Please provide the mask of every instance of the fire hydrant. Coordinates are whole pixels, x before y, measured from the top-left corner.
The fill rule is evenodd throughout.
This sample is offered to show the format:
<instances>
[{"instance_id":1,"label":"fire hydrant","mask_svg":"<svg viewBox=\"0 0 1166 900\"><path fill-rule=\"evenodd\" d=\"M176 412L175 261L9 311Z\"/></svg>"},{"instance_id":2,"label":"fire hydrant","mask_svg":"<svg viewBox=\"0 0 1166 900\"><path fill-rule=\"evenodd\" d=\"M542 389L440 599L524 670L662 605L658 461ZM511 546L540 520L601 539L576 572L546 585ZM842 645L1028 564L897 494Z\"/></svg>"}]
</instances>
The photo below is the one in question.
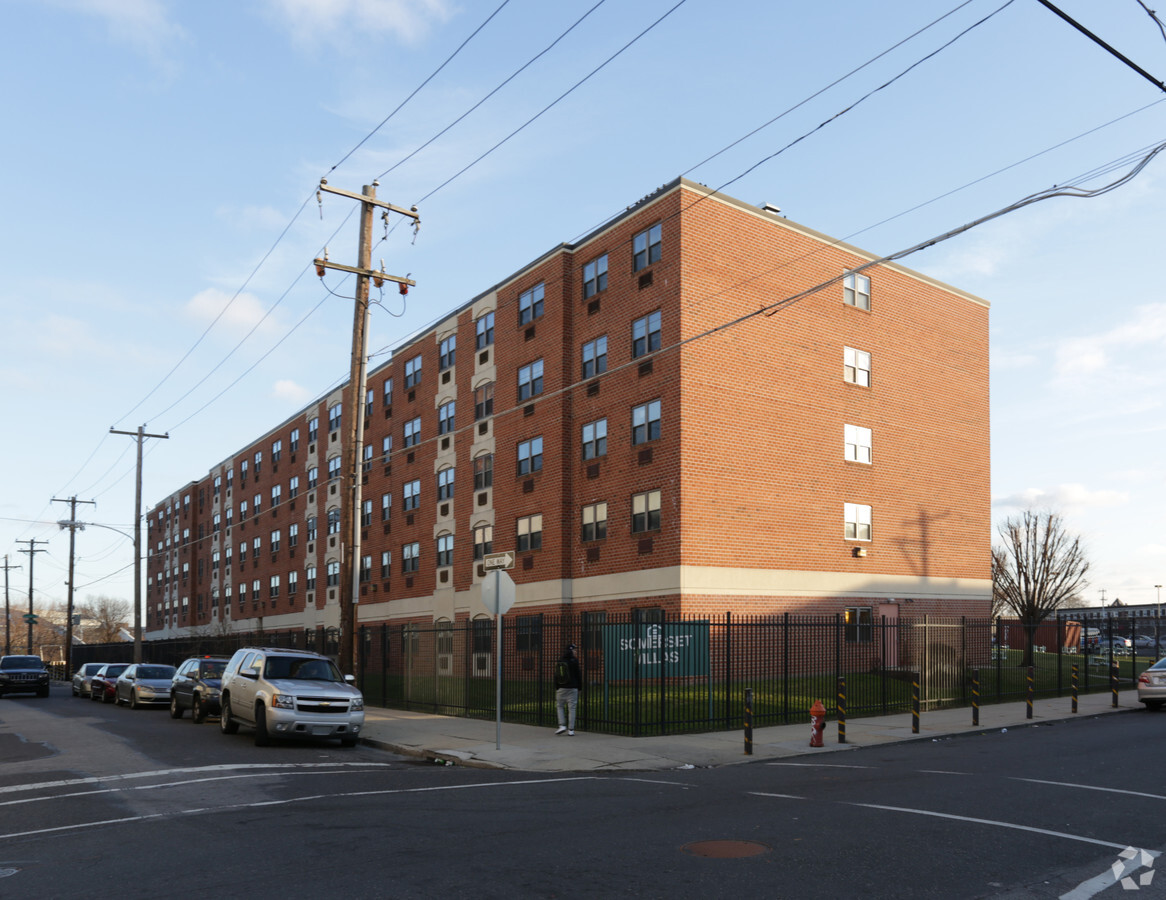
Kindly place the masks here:
<instances>
[{"instance_id":1,"label":"fire hydrant","mask_svg":"<svg viewBox=\"0 0 1166 900\"><path fill-rule=\"evenodd\" d=\"M816 701L810 710L811 720L811 730L810 747L823 747L823 733L825 725L825 715L826 711L821 701Z\"/></svg>"}]
</instances>

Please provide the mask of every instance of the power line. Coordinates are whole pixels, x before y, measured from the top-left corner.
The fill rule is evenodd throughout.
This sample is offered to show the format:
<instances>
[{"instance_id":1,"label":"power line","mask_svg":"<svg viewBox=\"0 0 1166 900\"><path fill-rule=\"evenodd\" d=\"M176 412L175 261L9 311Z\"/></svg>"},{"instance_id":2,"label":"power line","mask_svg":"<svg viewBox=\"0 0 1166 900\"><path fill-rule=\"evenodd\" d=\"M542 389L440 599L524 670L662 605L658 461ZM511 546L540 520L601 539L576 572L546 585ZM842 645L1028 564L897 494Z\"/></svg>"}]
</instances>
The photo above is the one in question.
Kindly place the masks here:
<instances>
[{"instance_id":1,"label":"power line","mask_svg":"<svg viewBox=\"0 0 1166 900\"><path fill-rule=\"evenodd\" d=\"M1065 13L1048 0L1037 0L1043 5L1081 33L1093 41L1127 66L1166 93L1166 85L1151 75L1127 57Z\"/></svg>"}]
</instances>

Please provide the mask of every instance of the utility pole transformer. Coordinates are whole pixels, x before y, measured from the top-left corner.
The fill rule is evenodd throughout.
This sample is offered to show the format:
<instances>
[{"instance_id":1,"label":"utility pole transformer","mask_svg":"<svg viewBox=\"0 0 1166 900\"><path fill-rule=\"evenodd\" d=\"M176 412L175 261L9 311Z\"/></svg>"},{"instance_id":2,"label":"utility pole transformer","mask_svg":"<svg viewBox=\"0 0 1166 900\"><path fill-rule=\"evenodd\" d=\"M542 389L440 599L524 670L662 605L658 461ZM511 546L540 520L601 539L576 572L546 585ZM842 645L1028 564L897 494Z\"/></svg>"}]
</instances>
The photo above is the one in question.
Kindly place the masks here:
<instances>
[{"instance_id":1,"label":"utility pole transformer","mask_svg":"<svg viewBox=\"0 0 1166 900\"><path fill-rule=\"evenodd\" d=\"M346 554L342 552L341 569L341 585L350 585L352 595L346 598L342 587L340 606L340 669L346 673L355 673L355 606L359 602L360 566L362 539L362 488L363 434L365 426L365 399L367 391L367 343L370 278L380 287L386 280L398 283L403 295L415 282L406 278L391 275L371 269L372 225L375 206L391 212L413 218L415 226L420 222L416 207L408 210L375 199L378 182L363 186L361 195L328 186L326 179L321 179L320 190L346 197L362 203L358 244L358 265L354 267L329 262L326 256L313 260L320 278L328 268L356 275L356 284L349 389L346 404L349 411L348 440L344 449L343 471L351 481L349 518L351 533Z\"/></svg>"},{"instance_id":2,"label":"utility pole transformer","mask_svg":"<svg viewBox=\"0 0 1166 900\"><path fill-rule=\"evenodd\" d=\"M59 522L60 529L69 528L70 534L68 573L67 612L64 658L67 677L72 674L72 664L71 659L73 639L74 585L75 537L76 529L84 529L84 524L76 522L76 506L79 502L89 504L96 505L95 501L78 501L75 495L67 500L52 498L52 502L70 503L70 517L68 522Z\"/></svg>"},{"instance_id":3,"label":"utility pole transformer","mask_svg":"<svg viewBox=\"0 0 1166 900\"><path fill-rule=\"evenodd\" d=\"M144 426L139 426L136 432L120 431L110 428L110 433L135 437L137 441L136 488L133 540L134 544L134 650L133 659L134 663L140 663L142 652L141 562L142 558L141 545L142 467L144 438L168 439L169 434L148 434L144 432Z\"/></svg>"}]
</instances>

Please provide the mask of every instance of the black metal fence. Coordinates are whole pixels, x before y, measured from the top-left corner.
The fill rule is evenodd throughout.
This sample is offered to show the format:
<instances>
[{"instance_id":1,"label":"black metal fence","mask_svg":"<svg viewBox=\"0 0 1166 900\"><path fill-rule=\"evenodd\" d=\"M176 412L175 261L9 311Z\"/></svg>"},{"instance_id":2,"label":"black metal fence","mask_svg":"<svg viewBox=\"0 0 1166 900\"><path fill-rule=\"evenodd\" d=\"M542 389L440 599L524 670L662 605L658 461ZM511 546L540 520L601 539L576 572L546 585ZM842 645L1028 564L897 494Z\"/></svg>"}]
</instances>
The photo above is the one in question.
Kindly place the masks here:
<instances>
[{"instance_id":1,"label":"black metal fence","mask_svg":"<svg viewBox=\"0 0 1166 900\"><path fill-rule=\"evenodd\" d=\"M1113 624L1102 635L1086 636L1077 625L1059 621L1028 630L1017 621L927 617L884 619L779 615L665 619L597 613L583 616L513 615L503 618L500 637L493 620L361 626L357 636L357 678L369 704L458 716L495 718L497 664L501 663L503 719L510 722L546 726L555 723L553 667L566 644L577 644L585 681L578 703L579 728L634 736L743 728L744 690L753 689L753 726L809 722L809 708L818 700L834 716L840 679L844 679L848 718L911 711L912 681L918 676L924 710L971 704L973 674L978 677L981 704L1025 698L1030 664L1036 697L1065 696L1071 693L1073 666L1077 667L1079 692L1109 690L1113 672L1127 689L1158 656L1125 648ZM143 659L176 665L192 655L229 655L241 646L260 645L315 650L335 657L339 648L339 630L316 629L193 637L144 643ZM131 643L76 647L74 663L131 661Z\"/></svg>"},{"instance_id":2,"label":"black metal fence","mask_svg":"<svg viewBox=\"0 0 1166 900\"><path fill-rule=\"evenodd\" d=\"M643 735L742 728L744 689L752 688L754 727L809 721L809 708L818 700L834 715L840 679L845 678L847 716L854 717L910 711L912 679L919 677L923 709L971 704L973 674L978 675L981 704L1025 698L1029 665L1033 666L1035 697L1069 695L1076 664L1080 691L1109 690L1115 665L1119 685L1129 688L1156 657L1126 654L1104 639L1088 645L1078 627L1059 621L1028 630L1017 621L935 617L880 619L791 616L648 619L595 614L588 616L505 616L499 638L493 620L372 626L360 629L359 682L370 704L470 717L494 718L499 644L502 648L502 714L505 721L545 726L555 723L553 666L567 643L576 643L584 675L578 710L579 728L612 733Z\"/></svg>"}]
</instances>

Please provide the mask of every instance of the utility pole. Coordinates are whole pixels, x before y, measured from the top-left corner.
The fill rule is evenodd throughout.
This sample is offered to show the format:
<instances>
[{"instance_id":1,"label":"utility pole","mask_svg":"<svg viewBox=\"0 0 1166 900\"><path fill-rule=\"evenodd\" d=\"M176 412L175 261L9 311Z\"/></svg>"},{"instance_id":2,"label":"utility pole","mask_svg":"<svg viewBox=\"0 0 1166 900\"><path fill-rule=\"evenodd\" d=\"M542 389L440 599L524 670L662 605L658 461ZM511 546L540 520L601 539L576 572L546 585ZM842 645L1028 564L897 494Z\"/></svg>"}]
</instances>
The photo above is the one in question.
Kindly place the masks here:
<instances>
[{"instance_id":1,"label":"utility pole","mask_svg":"<svg viewBox=\"0 0 1166 900\"><path fill-rule=\"evenodd\" d=\"M168 439L168 434L149 434L144 432L144 426L139 426L136 432L118 431L111 427L110 433L135 437L137 441L137 458L134 527L133 535L134 551L134 650L133 659L134 663L140 663L142 650L141 621L141 520L143 443L145 438Z\"/></svg>"},{"instance_id":2,"label":"utility pole","mask_svg":"<svg viewBox=\"0 0 1166 900\"><path fill-rule=\"evenodd\" d=\"M11 642L10 638L11 626L11 619L9 595L9 582L8 573L10 569L18 569L22 566L11 566L8 561L9 557L5 553L3 567L5 574L5 635L4 654L8 656L11 652Z\"/></svg>"},{"instance_id":3,"label":"utility pole","mask_svg":"<svg viewBox=\"0 0 1166 900\"><path fill-rule=\"evenodd\" d=\"M84 529L84 524L76 521L76 506L79 502L89 504L96 505L95 501L78 501L75 495L67 500L52 498L52 502L70 503L70 517L68 522L58 522L61 529L68 528L70 533L68 574L67 612L64 657L66 676L72 675L72 664L71 660L73 635L74 591L75 533L77 529Z\"/></svg>"},{"instance_id":4,"label":"utility pole","mask_svg":"<svg viewBox=\"0 0 1166 900\"><path fill-rule=\"evenodd\" d=\"M33 580L35 553L47 551L35 548L37 543L47 543L47 541L39 541L35 539L30 539L26 541L17 541L17 543L29 543L29 548L18 551L29 555L30 565L28 601L28 613L25 618L27 622L27 644L26 653L30 655L33 653L33 627L37 617L34 612L33 591Z\"/></svg>"},{"instance_id":5,"label":"utility pole","mask_svg":"<svg viewBox=\"0 0 1166 900\"><path fill-rule=\"evenodd\" d=\"M377 181L363 187L361 195L328 186L326 179L321 179L320 190L346 197L362 203L358 244L358 265L354 267L329 262L326 256L314 260L318 275L322 278L326 268L357 275L356 285L350 375L347 405L349 412L349 438L344 449L344 472L352 481L349 494L351 535L347 553L341 553L341 585L351 585L351 597L346 598L342 587L340 606L341 641L340 646L340 669L346 673L355 673L355 606L359 601L360 557L362 538L362 449L365 420L364 412L367 389L367 342L370 277L379 288L386 280L398 283L401 294L405 294L414 281L385 273L383 267L379 271L371 270L372 230L374 207L383 208L385 222L390 211L413 218L415 228L420 222L416 207L407 210L376 199Z\"/></svg>"}]
</instances>

